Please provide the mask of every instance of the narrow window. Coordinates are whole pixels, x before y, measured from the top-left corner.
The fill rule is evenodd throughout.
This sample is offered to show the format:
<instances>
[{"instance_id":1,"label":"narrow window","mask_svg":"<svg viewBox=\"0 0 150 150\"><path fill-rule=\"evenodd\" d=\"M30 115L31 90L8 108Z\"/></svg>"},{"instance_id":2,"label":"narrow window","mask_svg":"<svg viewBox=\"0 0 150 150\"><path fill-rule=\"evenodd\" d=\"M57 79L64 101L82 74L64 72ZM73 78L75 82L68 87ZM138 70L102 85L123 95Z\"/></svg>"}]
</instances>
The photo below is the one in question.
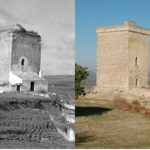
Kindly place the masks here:
<instances>
[{"instance_id":1,"label":"narrow window","mask_svg":"<svg viewBox=\"0 0 150 150\"><path fill-rule=\"evenodd\" d=\"M136 78L135 85L137 88L138 84L138 79Z\"/></svg>"},{"instance_id":2,"label":"narrow window","mask_svg":"<svg viewBox=\"0 0 150 150\"><path fill-rule=\"evenodd\" d=\"M21 87L21 85L17 85L16 90L19 91L20 91Z\"/></svg>"},{"instance_id":3,"label":"narrow window","mask_svg":"<svg viewBox=\"0 0 150 150\"><path fill-rule=\"evenodd\" d=\"M25 60L23 58L21 61L21 65L24 66L24 64Z\"/></svg>"},{"instance_id":4,"label":"narrow window","mask_svg":"<svg viewBox=\"0 0 150 150\"><path fill-rule=\"evenodd\" d=\"M34 91L34 82L31 82L30 85L30 91Z\"/></svg>"},{"instance_id":5,"label":"narrow window","mask_svg":"<svg viewBox=\"0 0 150 150\"><path fill-rule=\"evenodd\" d=\"M136 56L135 60L135 64L137 67L138 61L137 63L138 59Z\"/></svg>"}]
</instances>

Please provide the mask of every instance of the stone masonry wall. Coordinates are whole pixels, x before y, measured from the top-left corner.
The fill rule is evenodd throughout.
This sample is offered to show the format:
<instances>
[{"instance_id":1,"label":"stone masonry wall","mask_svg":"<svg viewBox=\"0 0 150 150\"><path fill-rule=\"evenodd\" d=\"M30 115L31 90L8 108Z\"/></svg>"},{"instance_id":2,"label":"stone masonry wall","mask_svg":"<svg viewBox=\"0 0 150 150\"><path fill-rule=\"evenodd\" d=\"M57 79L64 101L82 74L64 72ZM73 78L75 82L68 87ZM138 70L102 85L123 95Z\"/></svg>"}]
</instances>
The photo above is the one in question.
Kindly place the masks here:
<instances>
[{"instance_id":1,"label":"stone masonry wall","mask_svg":"<svg viewBox=\"0 0 150 150\"><path fill-rule=\"evenodd\" d=\"M142 87L148 87L148 69L149 51L149 40L147 35L143 34L141 34L133 32L129 32L128 47L128 51L129 59L128 64L129 62L129 88Z\"/></svg>"},{"instance_id":2,"label":"stone masonry wall","mask_svg":"<svg viewBox=\"0 0 150 150\"><path fill-rule=\"evenodd\" d=\"M47 80L36 80L34 81L33 79L34 85L34 91L38 92L47 91L48 91L48 87ZM24 91L29 92L30 90L30 85L31 81L29 80L24 80L22 86L21 85L21 90Z\"/></svg>"},{"instance_id":3,"label":"stone masonry wall","mask_svg":"<svg viewBox=\"0 0 150 150\"><path fill-rule=\"evenodd\" d=\"M128 88L128 63L127 65L128 59L128 54L127 50L128 44L128 32L126 31L117 31L119 32L114 32L98 33L97 38L97 87L101 88L105 88L110 89L108 88L115 89L124 89Z\"/></svg>"},{"instance_id":4,"label":"stone masonry wall","mask_svg":"<svg viewBox=\"0 0 150 150\"><path fill-rule=\"evenodd\" d=\"M41 42L40 44L41 38L38 36L36 36L25 33L21 33L17 32L18 33L13 33L13 37L12 56L12 64L11 62L12 67L12 71L27 71L36 72L38 75L40 70L41 52ZM24 65L21 64L22 59L24 59Z\"/></svg>"},{"instance_id":5,"label":"stone masonry wall","mask_svg":"<svg viewBox=\"0 0 150 150\"><path fill-rule=\"evenodd\" d=\"M107 89L128 90L133 88L137 88L148 87L148 74L149 42L148 35L150 35L150 30L140 27L136 26L136 23L131 21L127 21L122 25L118 26L100 27L96 28L97 36L97 78L96 87L97 91L103 89Z\"/></svg>"},{"instance_id":6,"label":"stone masonry wall","mask_svg":"<svg viewBox=\"0 0 150 150\"><path fill-rule=\"evenodd\" d=\"M8 82L10 69L11 69L11 57L12 41L12 33L6 32L1 32L0 35L0 85L2 85Z\"/></svg>"}]
</instances>

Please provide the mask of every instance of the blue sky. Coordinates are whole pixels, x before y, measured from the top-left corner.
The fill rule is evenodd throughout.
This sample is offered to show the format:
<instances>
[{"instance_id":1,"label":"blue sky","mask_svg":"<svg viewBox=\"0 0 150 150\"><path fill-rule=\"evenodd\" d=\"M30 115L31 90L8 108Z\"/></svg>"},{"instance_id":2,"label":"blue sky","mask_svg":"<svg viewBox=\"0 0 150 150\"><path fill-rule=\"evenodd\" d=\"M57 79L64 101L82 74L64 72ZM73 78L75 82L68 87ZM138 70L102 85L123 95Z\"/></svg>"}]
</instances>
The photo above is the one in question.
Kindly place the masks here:
<instances>
[{"instance_id":1,"label":"blue sky","mask_svg":"<svg viewBox=\"0 0 150 150\"><path fill-rule=\"evenodd\" d=\"M96 31L96 27L114 25L120 25L124 23L124 21L130 20L135 21L138 26L141 26L150 29L150 0L75 0L75 40L76 62L81 65L85 66L89 68L89 70L96 70L96 48L97 42ZM149 67L150 69L150 64Z\"/></svg>"}]
</instances>

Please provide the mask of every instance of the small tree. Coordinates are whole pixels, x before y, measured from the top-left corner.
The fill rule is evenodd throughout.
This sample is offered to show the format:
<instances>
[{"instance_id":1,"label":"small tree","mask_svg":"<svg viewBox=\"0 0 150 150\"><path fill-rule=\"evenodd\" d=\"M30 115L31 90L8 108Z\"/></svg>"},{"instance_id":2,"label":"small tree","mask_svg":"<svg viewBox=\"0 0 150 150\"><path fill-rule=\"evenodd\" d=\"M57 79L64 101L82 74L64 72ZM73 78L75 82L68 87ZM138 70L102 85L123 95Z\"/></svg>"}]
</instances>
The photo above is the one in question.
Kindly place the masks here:
<instances>
[{"instance_id":1,"label":"small tree","mask_svg":"<svg viewBox=\"0 0 150 150\"><path fill-rule=\"evenodd\" d=\"M79 98L77 97L81 95L86 95L85 90L84 92L84 87L85 81L88 77L89 74L86 67L83 67L77 64L75 64L75 99Z\"/></svg>"}]
</instances>

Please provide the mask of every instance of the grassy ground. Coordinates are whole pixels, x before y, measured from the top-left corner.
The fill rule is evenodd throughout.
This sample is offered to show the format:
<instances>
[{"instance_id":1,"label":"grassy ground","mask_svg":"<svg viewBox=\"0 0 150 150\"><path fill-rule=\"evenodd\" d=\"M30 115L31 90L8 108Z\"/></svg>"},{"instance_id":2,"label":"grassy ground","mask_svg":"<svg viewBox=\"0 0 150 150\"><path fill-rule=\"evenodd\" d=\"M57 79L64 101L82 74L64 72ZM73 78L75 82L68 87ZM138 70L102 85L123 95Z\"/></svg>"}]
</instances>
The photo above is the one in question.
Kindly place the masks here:
<instances>
[{"instance_id":1,"label":"grassy ground","mask_svg":"<svg viewBox=\"0 0 150 150\"><path fill-rule=\"evenodd\" d=\"M110 106L110 102L105 100L98 100L85 99L81 100L77 100L76 103L76 144L75 142L76 148L150 148L150 117L145 117L141 115L129 113L130 112L125 112L115 109L114 109Z\"/></svg>"},{"instance_id":2,"label":"grassy ground","mask_svg":"<svg viewBox=\"0 0 150 150\"><path fill-rule=\"evenodd\" d=\"M49 114L55 116L61 116L61 112L58 106L53 105L53 101L57 97L51 97L50 99L42 97L29 95L19 92L21 93L12 93L0 94L0 148L37 148L45 148L43 149L52 148L74 148L74 142L69 142L64 139L57 131L53 123L49 118ZM74 76L54 76L51 78L47 78L49 83L49 91L50 93L54 92L58 94L64 102L69 102L74 103Z\"/></svg>"},{"instance_id":3,"label":"grassy ground","mask_svg":"<svg viewBox=\"0 0 150 150\"><path fill-rule=\"evenodd\" d=\"M68 142L58 133L54 125L49 118L49 113L52 115L56 116L60 116L61 112L59 108L53 103L53 99L44 99L41 97L34 96L24 95L18 94L13 93L15 94L9 93L11 94L0 94L0 147L3 148L72 148L74 147L74 143Z\"/></svg>"}]
</instances>

